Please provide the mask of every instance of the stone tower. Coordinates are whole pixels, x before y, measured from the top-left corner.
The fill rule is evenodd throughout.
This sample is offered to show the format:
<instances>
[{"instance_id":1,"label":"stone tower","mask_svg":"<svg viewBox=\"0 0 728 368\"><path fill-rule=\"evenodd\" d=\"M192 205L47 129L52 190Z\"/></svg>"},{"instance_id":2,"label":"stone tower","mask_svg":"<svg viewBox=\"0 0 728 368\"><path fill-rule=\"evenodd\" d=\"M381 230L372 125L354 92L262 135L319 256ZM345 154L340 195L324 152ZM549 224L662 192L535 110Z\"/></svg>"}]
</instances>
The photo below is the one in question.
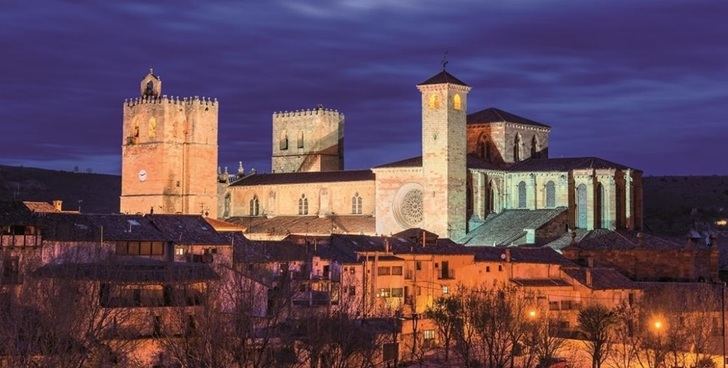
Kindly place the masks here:
<instances>
[{"instance_id":1,"label":"stone tower","mask_svg":"<svg viewBox=\"0 0 728 368\"><path fill-rule=\"evenodd\" d=\"M276 173L331 171L343 170L344 163L343 148L344 115L336 111L320 106L312 110L303 110L288 112L280 112L273 114L272 157L272 171Z\"/></svg>"},{"instance_id":2,"label":"stone tower","mask_svg":"<svg viewBox=\"0 0 728 368\"><path fill-rule=\"evenodd\" d=\"M457 241L466 234L466 135L467 95L471 88L444 70L417 86L422 96L422 151L424 228L437 234Z\"/></svg>"},{"instance_id":3,"label":"stone tower","mask_svg":"<svg viewBox=\"0 0 728 368\"><path fill-rule=\"evenodd\" d=\"M161 95L161 79L150 70L140 84L140 97L126 100L123 105L122 182L120 209L122 213L164 213L201 214L217 218L217 205L218 105L217 101L203 97L178 98Z\"/></svg>"}]
</instances>

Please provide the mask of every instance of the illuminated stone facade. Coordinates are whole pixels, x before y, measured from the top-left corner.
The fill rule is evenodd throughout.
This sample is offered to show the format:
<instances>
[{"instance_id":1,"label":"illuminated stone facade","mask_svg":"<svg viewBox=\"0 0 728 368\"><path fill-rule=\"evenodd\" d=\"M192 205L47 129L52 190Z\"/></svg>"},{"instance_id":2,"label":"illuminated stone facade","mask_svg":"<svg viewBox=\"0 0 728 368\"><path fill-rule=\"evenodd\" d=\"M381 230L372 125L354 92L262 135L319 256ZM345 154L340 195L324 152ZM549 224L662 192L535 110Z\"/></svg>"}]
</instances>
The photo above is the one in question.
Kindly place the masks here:
<instances>
[{"instance_id":1,"label":"illuminated stone facade","mask_svg":"<svg viewBox=\"0 0 728 368\"><path fill-rule=\"evenodd\" d=\"M217 187L216 174L218 150L218 101L203 97L178 98L161 95L161 80L150 71L140 84L140 97L125 101L123 107L122 176L122 190L120 208L121 213L162 213L201 214L217 218Z\"/></svg>"},{"instance_id":2,"label":"illuminated stone facade","mask_svg":"<svg viewBox=\"0 0 728 368\"><path fill-rule=\"evenodd\" d=\"M273 114L272 174L253 173L241 176L227 187L221 207L223 217L251 224L245 217L316 216L361 215L374 217L374 228L364 233L388 235L410 228L423 228L445 238L466 242L484 238L469 235L476 230L489 232L489 219L506 211L518 211L528 217L527 211L546 210L565 214L543 216L544 223L527 223L519 231L530 231L531 235L516 236L511 239L536 239L541 232L553 233L555 228L604 229L641 229L642 212L641 171L595 157L549 158L550 126L494 108L468 113L470 87L444 70L417 86L421 94L422 156L373 167L368 177L343 169L343 114L323 108ZM361 199L362 205L357 207L357 198ZM557 217L559 226L551 224Z\"/></svg>"}]
</instances>

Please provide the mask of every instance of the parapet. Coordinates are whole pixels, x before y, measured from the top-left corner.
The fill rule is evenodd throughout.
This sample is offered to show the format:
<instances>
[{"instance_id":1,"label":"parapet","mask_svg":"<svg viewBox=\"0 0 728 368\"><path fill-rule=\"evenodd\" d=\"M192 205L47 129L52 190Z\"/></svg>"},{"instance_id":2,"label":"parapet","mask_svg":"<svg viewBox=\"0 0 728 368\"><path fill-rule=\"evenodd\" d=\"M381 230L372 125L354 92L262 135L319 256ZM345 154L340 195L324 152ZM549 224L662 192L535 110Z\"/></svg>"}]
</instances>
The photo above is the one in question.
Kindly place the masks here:
<instances>
[{"instance_id":1,"label":"parapet","mask_svg":"<svg viewBox=\"0 0 728 368\"><path fill-rule=\"evenodd\" d=\"M335 109L324 108L322 107L318 107L313 109L304 109L289 111L273 112L273 119L282 118L294 117L317 116L326 116L337 117L341 119L344 119L344 114L339 112Z\"/></svg>"},{"instance_id":2,"label":"parapet","mask_svg":"<svg viewBox=\"0 0 728 368\"><path fill-rule=\"evenodd\" d=\"M150 96L139 97L124 100L124 105L128 107L132 107L137 105L154 104L190 105L211 106L217 106L218 102L216 98L193 96L195 97L184 97L163 95L162 97Z\"/></svg>"}]
</instances>

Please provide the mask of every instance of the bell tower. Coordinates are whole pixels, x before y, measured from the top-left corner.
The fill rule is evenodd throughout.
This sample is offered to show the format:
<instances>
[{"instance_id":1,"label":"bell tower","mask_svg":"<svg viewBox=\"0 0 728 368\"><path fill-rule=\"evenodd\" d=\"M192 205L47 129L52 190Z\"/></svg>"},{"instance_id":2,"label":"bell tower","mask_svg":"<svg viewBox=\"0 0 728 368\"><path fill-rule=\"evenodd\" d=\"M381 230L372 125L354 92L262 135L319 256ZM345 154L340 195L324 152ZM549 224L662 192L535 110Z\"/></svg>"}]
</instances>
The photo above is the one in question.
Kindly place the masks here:
<instances>
[{"instance_id":1,"label":"bell tower","mask_svg":"<svg viewBox=\"0 0 728 368\"><path fill-rule=\"evenodd\" d=\"M151 69L140 83L139 97L125 100L123 106L122 173L122 191L120 201L120 213L163 213L198 214L216 217L217 213L218 110L219 106L217 100L198 96L182 98L162 95L161 80Z\"/></svg>"},{"instance_id":2,"label":"bell tower","mask_svg":"<svg viewBox=\"0 0 728 368\"><path fill-rule=\"evenodd\" d=\"M467 95L472 88L443 69L442 72L417 85L422 97L422 151L424 228L444 237L457 241L466 234L466 150L467 146L466 133Z\"/></svg>"}]
</instances>

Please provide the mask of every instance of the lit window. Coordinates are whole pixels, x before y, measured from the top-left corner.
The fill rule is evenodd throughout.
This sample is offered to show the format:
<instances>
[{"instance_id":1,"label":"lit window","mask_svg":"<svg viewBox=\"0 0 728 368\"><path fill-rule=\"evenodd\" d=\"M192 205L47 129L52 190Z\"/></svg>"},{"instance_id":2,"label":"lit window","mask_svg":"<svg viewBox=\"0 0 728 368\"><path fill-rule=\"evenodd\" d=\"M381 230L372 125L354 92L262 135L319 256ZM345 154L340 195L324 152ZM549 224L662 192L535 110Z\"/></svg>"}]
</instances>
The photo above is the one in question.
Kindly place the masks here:
<instances>
[{"instance_id":1,"label":"lit window","mask_svg":"<svg viewBox=\"0 0 728 368\"><path fill-rule=\"evenodd\" d=\"M462 103L461 98L459 94L455 94L453 97L453 108L456 110L462 110Z\"/></svg>"},{"instance_id":2,"label":"lit window","mask_svg":"<svg viewBox=\"0 0 728 368\"><path fill-rule=\"evenodd\" d=\"M449 289L448 286L442 286L442 292L443 294L447 294L449 293Z\"/></svg>"},{"instance_id":3,"label":"lit window","mask_svg":"<svg viewBox=\"0 0 728 368\"><path fill-rule=\"evenodd\" d=\"M423 336L424 340L434 340L435 338L435 330L424 330L423 332Z\"/></svg>"},{"instance_id":4,"label":"lit window","mask_svg":"<svg viewBox=\"0 0 728 368\"><path fill-rule=\"evenodd\" d=\"M388 288L380 288L379 291L378 296L383 298L387 298L391 297L391 290Z\"/></svg>"},{"instance_id":5,"label":"lit window","mask_svg":"<svg viewBox=\"0 0 728 368\"><path fill-rule=\"evenodd\" d=\"M438 95L436 94L431 94L429 97L429 107L432 109L438 109L440 106L440 100Z\"/></svg>"},{"instance_id":6,"label":"lit window","mask_svg":"<svg viewBox=\"0 0 728 368\"><path fill-rule=\"evenodd\" d=\"M175 248L175 255L179 256L183 256L185 253L185 251L183 247L178 247L180 246L176 247Z\"/></svg>"},{"instance_id":7,"label":"lit window","mask_svg":"<svg viewBox=\"0 0 728 368\"><path fill-rule=\"evenodd\" d=\"M148 129L148 133L149 137L156 137L156 130L157 126L156 119L153 117L149 119Z\"/></svg>"}]
</instances>

